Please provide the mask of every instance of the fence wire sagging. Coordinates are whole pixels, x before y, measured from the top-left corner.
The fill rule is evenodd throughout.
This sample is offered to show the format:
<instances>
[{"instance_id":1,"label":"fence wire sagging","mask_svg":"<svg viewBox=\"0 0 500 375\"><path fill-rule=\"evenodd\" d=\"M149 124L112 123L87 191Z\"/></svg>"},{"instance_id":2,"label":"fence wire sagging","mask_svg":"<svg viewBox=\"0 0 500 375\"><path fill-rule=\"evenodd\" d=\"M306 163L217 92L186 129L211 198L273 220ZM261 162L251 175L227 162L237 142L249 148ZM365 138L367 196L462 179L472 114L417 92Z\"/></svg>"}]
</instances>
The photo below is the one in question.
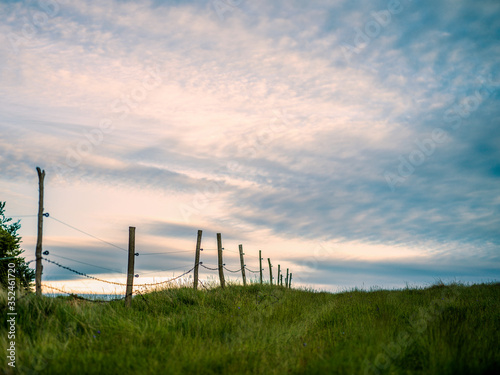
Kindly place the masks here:
<instances>
[{"instance_id":1,"label":"fence wire sagging","mask_svg":"<svg viewBox=\"0 0 500 375\"><path fill-rule=\"evenodd\" d=\"M243 280L243 285L246 285L246 277L245 270L260 274L260 283L263 284L263 270L261 252L259 249L259 271L253 271L247 268L245 263L241 243L239 247L240 267L227 267L223 260L223 250L221 233L217 233L217 248L205 248L206 251L217 251L217 267L211 267L204 264L200 260L201 244L202 230L198 230L198 234L194 266L176 277L157 282L138 284L134 285L134 277L139 277L135 273L135 259L141 253L135 251L135 227L129 227L128 249L103 239L53 216L44 211L44 181L46 174L38 165L36 169L38 176L38 215L23 215L23 217L38 217L36 249L35 254L35 259L29 260L26 265L36 261L35 278L35 290L38 297L42 296L42 273L43 269L42 261L57 267L94 281L126 288L125 295L125 306L130 306L132 293L142 294L139 290L134 291L133 287L140 288L156 287L177 281L194 271L193 289L197 289L198 281L205 289L206 287L199 279L199 266L209 271L217 271L220 281L220 287L225 288L224 270L231 273L236 274L240 272ZM100 264L98 265L56 254L50 254L48 250L43 251L43 228L44 218L51 220L123 252L128 253L128 264L126 273ZM114 274L125 274L126 282L120 282L94 276L46 257L50 255L72 262L110 272ZM167 251L159 252L143 252L142 256L168 256L172 254L178 254L191 252L191 250L173 249ZM74 293L69 293L59 287L45 284L43 286L63 293L76 296ZM273 285L272 265L269 257L269 283ZM288 275L287 269L286 287L290 287L292 274ZM280 281L280 266L278 266L277 286ZM226 249L227 252L239 254L236 250ZM9 259L0 259L4 261Z\"/></svg>"},{"instance_id":2,"label":"fence wire sagging","mask_svg":"<svg viewBox=\"0 0 500 375\"><path fill-rule=\"evenodd\" d=\"M222 251L238 254L238 251L225 249L219 244L218 248L200 248L196 251L218 251L219 263L216 267L207 266L203 261L198 261L193 267L179 275L162 281L156 282L136 284L127 282L121 282L109 280L95 276L60 263L47 257L48 251L43 252L44 256L39 258L44 261L60 268L91 280L121 287L131 287L131 292L126 292L124 297L107 300L99 300L89 299L75 293L69 292L55 286L44 283L42 287L51 289L74 297L82 300L102 302L119 301L125 299L133 294L141 294L140 290L133 290L134 287L143 289L143 291L149 288L161 286L177 281L195 271L196 276L200 266L208 271L218 271L222 287L224 286L223 273L224 270L232 274L242 273L243 282L246 286L245 270L254 274L260 274L260 282L263 282L262 278L263 268L260 262L260 270L253 270L247 267L244 263L241 245L239 253L241 264L239 268L233 269L226 267L226 263L222 263ZM119 250L129 252L129 263L130 261L131 252L130 242L128 250L121 246L111 243L63 221L46 213L42 216L49 218L74 230ZM123 274L125 272L100 265L97 265L79 260L56 254L49 255L65 260L96 268L116 274ZM146 256L167 256L174 254L192 253L192 250L181 250L167 249L170 251L159 251L135 253L135 244L133 245L134 253L132 259L139 255ZM141 273L143 275L159 272L164 272L172 270L186 269L187 266L170 268L166 270ZM196 280L206 289L206 285L200 279ZM290 281L287 273L286 286L289 287ZM270 284L274 278L270 269ZM280 285L280 276L278 273L277 284ZM26 263L29 264L37 260L33 259ZM135 241L135 228L130 227L134 229L134 243ZM128 273L123 276L128 277ZM133 275L137 277L140 275Z\"/></svg>"}]
</instances>

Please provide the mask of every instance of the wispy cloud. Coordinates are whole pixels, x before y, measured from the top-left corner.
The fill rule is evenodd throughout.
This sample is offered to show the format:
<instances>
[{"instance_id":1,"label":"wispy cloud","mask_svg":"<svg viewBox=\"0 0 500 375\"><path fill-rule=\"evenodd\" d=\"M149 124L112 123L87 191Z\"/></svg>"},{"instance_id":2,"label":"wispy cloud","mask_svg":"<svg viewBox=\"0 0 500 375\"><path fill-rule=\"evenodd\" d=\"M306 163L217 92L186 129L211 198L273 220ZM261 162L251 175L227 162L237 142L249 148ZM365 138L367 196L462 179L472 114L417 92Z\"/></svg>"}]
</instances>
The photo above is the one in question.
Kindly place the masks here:
<instances>
[{"instance_id":1,"label":"wispy cloud","mask_svg":"<svg viewBox=\"0 0 500 375\"><path fill-rule=\"evenodd\" d=\"M243 1L221 18L210 1L165 2L55 2L47 10L32 2L3 2L0 6L1 59L0 70L0 179L9 182L2 194L14 197L13 187L33 183L33 166L40 165L48 170L48 182L60 186L83 183L93 186L116 187L117 191L142 191L160 198L169 209L164 221L144 207L148 234L188 240L190 231L201 225L216 233L222 224L230 239L249 239L248 232L266 230L273 241L292 236L304 241L360 241L364 243L439 249L451 243L495 253L500 243L498 231L500 204L498 193L500 135L495 120L498 116L500 5L495 1L446 1L431 5L413 1L288 2ZM46 20L31 37L23 36L23 27L45 12ZM13 48L8 35L24 38ZM463 257L463 266L476 255L472 251ZM346 60L346 44L356 49ZM58 208L65 204L55 199L49 204Z\"/></svg>"}]
</instances>

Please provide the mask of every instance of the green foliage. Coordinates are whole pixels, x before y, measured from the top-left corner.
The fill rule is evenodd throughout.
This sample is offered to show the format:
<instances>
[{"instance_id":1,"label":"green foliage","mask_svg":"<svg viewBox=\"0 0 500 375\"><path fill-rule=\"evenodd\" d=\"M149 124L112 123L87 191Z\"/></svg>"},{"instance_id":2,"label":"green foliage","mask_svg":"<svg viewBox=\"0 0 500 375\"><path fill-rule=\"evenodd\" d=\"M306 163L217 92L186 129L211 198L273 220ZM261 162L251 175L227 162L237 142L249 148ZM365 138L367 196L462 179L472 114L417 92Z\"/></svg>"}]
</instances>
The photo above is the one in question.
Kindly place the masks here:
<instances>
[{"instance_id":1,"label":"green foliage","mask_svg":"<svg viewBox=\"0 0 500 375\"><path fill-rule=\"evenodd\" d=\"M12 219L5 216L5 202L0 202L0 285L4 287L8 286L8 272L9 264L14 264L15 274L17 283L20 284L23 289L30 290L31 284L35 277L35 273L25 262L25 258L19 256L25 251L20 248L21 238L17 232L21 226L19 221L12 223Z\"/></svg>"},{"instance_id":2,"label":"green foliage","mask_svg":"<svg viewBox=\"0 0 500 375\"><path fill-rule=\"evenodd\" d=\"M500 366L500 284L487 284L468 286L456 284L436 288L365 292L356 290L338 294L320 293L259 284L246 287L231 284L223 290L219 288L195 291L187 288L161 290L134 297L131 309L125 308L123 301L92 303L68 297L37 297L31 293L17 301L17 368L9 370L4 356L0 357L0 368L7 369L8 374L40 373L49 374L281 374L493 374ZM5 321L0 327L0 337L6 337L7 325ZM4 305L7 297L4 291L0 296L0 306ZM5 352L5 341L0 340L0 351Z\"/></svg>"}]
</instances>

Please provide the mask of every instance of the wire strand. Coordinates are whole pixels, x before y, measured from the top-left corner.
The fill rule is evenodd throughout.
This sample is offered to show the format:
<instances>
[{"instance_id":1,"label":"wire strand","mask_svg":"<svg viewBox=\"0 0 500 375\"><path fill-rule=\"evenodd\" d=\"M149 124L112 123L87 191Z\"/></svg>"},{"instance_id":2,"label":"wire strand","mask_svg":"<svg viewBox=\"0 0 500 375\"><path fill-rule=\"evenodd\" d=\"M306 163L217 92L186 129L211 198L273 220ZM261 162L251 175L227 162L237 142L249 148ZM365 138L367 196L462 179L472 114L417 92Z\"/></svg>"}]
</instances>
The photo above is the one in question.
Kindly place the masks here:
<instances>
[{"instance_id":1,"label":"wire strand","mask_svg":"<svg viewBox=\"0 0 500 375\"><path fill-rule=\"evenodd\" d=\"M50 255L58 257L64 259L87 265L98 268L110 271L117 273L123 274L124 272L119 271L112 269L94 265L89 263L84 262L73 259L58 255L54 254L50 254Z\"/></svg>"},{"instance_id":2,"label":"wire strand","mask_svg":"<svg viewBox=\"0 0 500 375\"><path fill-rule=\"evenodd\" d=\"M59 267L70 271L93 280L99 281L115 285L123 286L127 286L129 284L120 283L102 279L98 278L70 268L53 261L46 258L42 258L42 259ZM157 283L149 284L150 283L138 284L132 285L135 287L141 287L153 285L157 285L169 282L179 278L187 274L193 270L194 270L194 266L192 269L175 278L168 281L165 281Z\"/></svg>"},{"instance_id":3,"label":"wire strand","mask_svg":"<svg viewBox=\"0 0 500 375\"><path fill-rule=\"evenodd\" d=\"M206 269L210 270L215 271L219 270L219 268L210 268L200 263L201 266Z\"/></svg>"},{"instance_id":4,"label":"wire strand","mask_svg":"<svg viewBox=\"0 0 500 375\"><path fill-rule=\"evenodd\" d=\"M122 286L127 286L127 284L114 282L102 279L100 279L82 272L78 271L77 271L66 266L64 266L58 263L53 261L46 258L42 258L42 259L59 267L80 275L85 277L106 283Z\"/></svg>"},{"instance_id":5,"label":"wire strand","mask_svg":"<svg viewBox=\"0 0 500 375\"><path fill-rule=\"evenodd\" d=\"M79 229L56 218L52 216L49 216L49 218L54 220L77 231L82 233L88 236L107 244L111 246L126 252L128 252L128 250L119 246L104 240L93 235L89 233Z\"/></svg>"},{"instance_id":6,"label":"wire strand","mask_svg":"<svg viewBox=\"0 0 500 375\"><path fill-rule=\"evenodd\" d=\"M245 266L245 269L252 273L258 273L261 271L253 271Z\"/></svg>"},{"instance_id":7,"label":"wire strand","mask_svg":"<svg viewBox=\"0 0 500 375\"><path fill-rule=\"evenodd\" d=\"M165 252L161 252L145 253L141 253L139 254L144 256L147 255L165 255L179 253L188 253L186 252L192 253L192 251L190 250L183 250L185 251L181 251Z\"/></svg>"},{"instance_id":8,"label":"wire strand","mask_svg":"<svg viewBox=\"0 0 500 375\"><path fill-rule=\"evenodd\" d=\"M243 269L241 268L237 270L233 271L229 269L224 266L224 270L225 268L228 272L235 273L239 272Z\"/></svg>"}]
</instances>

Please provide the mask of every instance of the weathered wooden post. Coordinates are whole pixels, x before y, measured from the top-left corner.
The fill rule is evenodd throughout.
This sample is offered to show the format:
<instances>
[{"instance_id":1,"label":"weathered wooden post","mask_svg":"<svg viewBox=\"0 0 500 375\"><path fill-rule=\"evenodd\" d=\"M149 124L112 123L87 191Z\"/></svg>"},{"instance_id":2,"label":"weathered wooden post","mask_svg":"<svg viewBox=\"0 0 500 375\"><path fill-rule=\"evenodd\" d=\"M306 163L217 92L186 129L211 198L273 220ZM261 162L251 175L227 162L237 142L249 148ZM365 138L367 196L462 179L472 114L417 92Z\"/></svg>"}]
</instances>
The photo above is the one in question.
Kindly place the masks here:
<instances>
[{"instance_id":1,"label":"weathered wooden post","mask_svg":"<svg viewBox=\"0 0 500 375\"><path fill-rule=\"evenodd\" d=\"M36 295L41 297L42 293L41 282L43 268L42 261L42 250L43 228L44 194L44 185L45 171L43 171L38 167L36 167L37 172L39 180L39 199L38 222L38 227L36 249L36 268L35 277Z\"/></svg>"},{"instance_id":2,"label":"weathered wooden post","mask_svg":"<svg viewBox=\"0 0 500 375\"><path fill-rule=\"evenodd\" d=\"M283 274L281 274L281 276L280 285L283 286Z\"/></svg>"},{"instance_id":3,"label":"weathered wooden post","mask_svg":"<svg viewBox=\"0 0 500 375\"><path fill-rule=\"evenodd\" d=\"M128 266L127 281L125 301L125 306L130 308L132 299L133 289L134 270L135 256L135 227L129 227L129 239L128 250L129 254L128 259Z\"/></svg>"},{"instance_id":4,"label":"weathered wooden post","mask_svg":"<svg viewBox=\"0 0 500 375\"><path fill-rule=\"evenodd\" d=\"M278 265L277 281L276 285L277 284L279 287L280 283L280 265Z\"/></svg>"},{"instance_id":5,"label":"weathered wooden post","mask_svg":"<svg viewBox=\"0 0 500 375\"><path fill-rule=\"evenodd\" d=\"M270 285L273 285L272 280L273 280L272 271L272 265L269 257L268 260L269 267L270 277Z\"/></svg>"},{"instance_id":6,"label":"weathered wooden post","mask_svg":"<svg viewBox=\"0 0 500 375\"><path fill-rule=\"evenodd\" d=\"M291 288L292 278L292 273L290 273L289 286L289 288Z\"/></svg>"},{"instance_id":7,"label":"weathered wooden post","mask_svg":"<svg viewBox=\"0 0 500 375\"><path fill-rule=\"evenodd\" d=\"M263 258L261 256L261 250L259 250L259 257L260 273L260 284L264 283L263 282L263 273L262 262Z\"/></svg>"},{"instance_id":8,"label":"weathered wooden post","mask_svg":"<svg viewBox=\"0 0 500 375\"><path fill-rule=\"evenodd\" d=\"M289 279L289 270L287 267L287 273L285 281L285 287L289 288L288 287Z\"/></svg>"},{"instance_id":9,"label":"weathered wooden post","mask_svg":"<svg viewBox=\"0 0 500 375\"><path fill-rule=\"evenodd\" d=\"M196 249L195 258L194 278L194 282L193 286L194 290L197 290L198 282L199 267L200 255L200 251L202 234L202 230L198 230L197 239Z\"/></svg>"},{"instance_id":10,"label":"weathered wooden post","mask_svg":"<svg viewBox=\"0 0 500 375\"><path fill-rule=\"evenodd\" d=\"M241 267L241 269L243 281L244 286L246 286L246 277L245 270L244 255L242 245L241 243L239 246L240 261Z\"/></svg>"},{"instance_id":11,"label":"weathered wooden post","mask_svg":"<svg viewBox=\"0 0 500 375\"><path fill-rule=\"evenodd\" d=\"M223 265L222 246L221 233L217 233L217 237L218 255L218 267L220 282L221 288L225 288L225 282L223 269Z\"/></svg>"}]
</instances>

